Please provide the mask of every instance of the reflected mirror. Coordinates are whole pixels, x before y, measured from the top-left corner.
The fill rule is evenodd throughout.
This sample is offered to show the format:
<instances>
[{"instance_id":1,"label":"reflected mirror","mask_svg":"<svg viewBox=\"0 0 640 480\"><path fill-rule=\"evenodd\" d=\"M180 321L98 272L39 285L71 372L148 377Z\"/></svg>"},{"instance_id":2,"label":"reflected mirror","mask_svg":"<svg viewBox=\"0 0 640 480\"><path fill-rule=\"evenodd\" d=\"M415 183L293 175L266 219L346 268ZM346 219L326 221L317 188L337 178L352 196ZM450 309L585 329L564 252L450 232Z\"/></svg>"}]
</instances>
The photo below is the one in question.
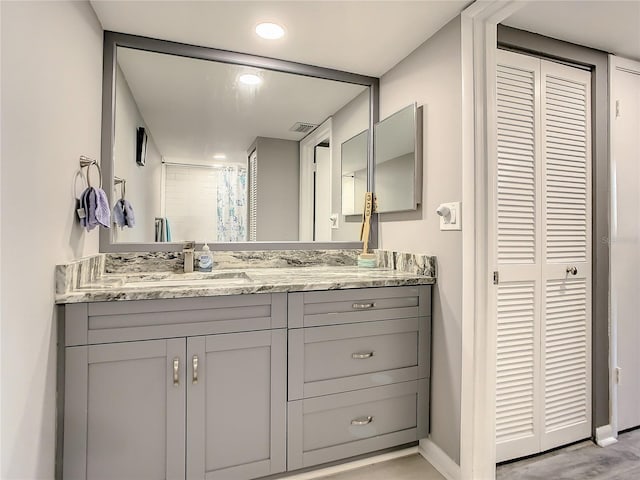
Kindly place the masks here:
<instances>
[{"instance_id":1,"label":"reflected mirror","mask_svg":"<svg viewBox=\"0 0 640 480\"><path fill-rule=\"evenodd\" d=\"M342 214L346 215L363 214L364 195L367 191L367 167L369 131L365 130L341 144L342 204Z\"/></svg>"},{"instance_id":2,"label":"reflected mirror","mask_svg":"<svg viewBox=\"0 0 640 480\"><path fill-rule=\"evenodd\" d=\"M346 222L341 218L331 226L335 216L341 216L341 144L370 125L370 87L366 82L352 83L247 66L118 45L115 49L112 155L113 164L108 171L113 182L109 192L112 205L124 196L134 213L135 223L112 228L110 243L145 244L194 240L199 243L268 242L359 241L359 223ZM135 160L139 149L138 130L141 126L146 134L146 156L143 166ZM301 141L315 135L316 148L301 150ZM316 176L316 162L322 162L323 176ZM367 161L363 166L365 179Z\"/></svg>"},{"instance_id":3,"label":"reflected mirror","mask_svg":"<svg viewBox=\"0 0 640 480\"><path fill-rule=\"evenodd\" d=\"M421 188L422 182L422 142L421 111L415 103L404 108L376 124L374 128L374 157L375 169L374 190L377 201L377 212L382 213L415 210L421 202L422 192Z\"/></svg>"}]
</instances>

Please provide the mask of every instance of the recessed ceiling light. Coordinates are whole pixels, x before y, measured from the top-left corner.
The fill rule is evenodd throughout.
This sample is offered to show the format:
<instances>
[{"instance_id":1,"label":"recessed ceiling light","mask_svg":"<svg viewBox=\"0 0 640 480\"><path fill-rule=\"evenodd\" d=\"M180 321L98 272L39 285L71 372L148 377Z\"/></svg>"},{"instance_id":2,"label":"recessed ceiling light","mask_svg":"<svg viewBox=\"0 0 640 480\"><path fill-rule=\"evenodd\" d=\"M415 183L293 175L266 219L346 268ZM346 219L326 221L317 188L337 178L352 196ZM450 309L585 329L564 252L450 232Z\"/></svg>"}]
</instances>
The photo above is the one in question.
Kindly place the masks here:
<instances>
[{"instance_id":1,"label":"recessed ceiling light","mask_svg":"<svg viewBox=\"0 0 640 480\"><path fill-rule=\"evenodd\" d=\"M273 23L265 22L257 25L255 29L257 35L265 39L272 40L278 39L284 37L285 31L283 27L277 24Z\"/></svg>"},{"instance_id":2,"label":"recessed ceiling light","mask_svg":"<svg viewBox=\"0 0 640 480\"><path fill-rule=\"evenodd\" d=\"M221 160L226 159L226 155L223 153L218 153L213 155L213 158L217 160Z\"/></svg>"},{"instance_id":3,"label":"recessed ceiling light","mask_svg":"<svg viewBox=\"0 0 640 480\"><path fill-rule=\"evenodd\" d=\"M246 85L256 85L261 84L262 80L258 75L254 74L242 74L239 78L240 82Z\"/></svg>"}]
</instances>

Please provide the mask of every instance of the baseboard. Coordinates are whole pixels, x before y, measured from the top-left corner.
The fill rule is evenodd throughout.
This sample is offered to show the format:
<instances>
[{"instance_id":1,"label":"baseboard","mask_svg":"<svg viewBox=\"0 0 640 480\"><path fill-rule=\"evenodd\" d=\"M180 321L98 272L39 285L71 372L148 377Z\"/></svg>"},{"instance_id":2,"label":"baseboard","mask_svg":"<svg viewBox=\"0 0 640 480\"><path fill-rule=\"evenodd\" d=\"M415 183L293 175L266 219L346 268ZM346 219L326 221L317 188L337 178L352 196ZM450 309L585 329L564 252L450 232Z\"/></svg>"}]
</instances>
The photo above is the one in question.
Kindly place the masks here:
<instances>
[{"instance_id":1,"label":"baseboard","mask_svg":"<svg viewBox=\"0 0 640 480\"><path fill-rule=\"evenodd\" d=\"M429 438L420 440L418 448L418 452L437 470L448 480L461 480L461 470L459 465L454 461L439 447L432 441Z\"/></svg>"},{"instance_id":2,"label":"baseboard","mask_svg":"<svg viewBox=\"0 0 640 480\"><path fill-rule=\"evenodd\" d=\"M370 457L316 470L295 474L285 477L285 480L311 480L359 468L418 453L418 446L407 448Z\"/></svg>"},{"instance_id":3,"label":"baseboard","mask_svg":"<svg viewBox=\"0 0 640 480\"><path fill-rule=\"evenodd\" d=\"M596 443L601 447L606 447L613 444L617 443L617 435L610 424L599 427L596 428Z\"/></svg>"}]
</instances>

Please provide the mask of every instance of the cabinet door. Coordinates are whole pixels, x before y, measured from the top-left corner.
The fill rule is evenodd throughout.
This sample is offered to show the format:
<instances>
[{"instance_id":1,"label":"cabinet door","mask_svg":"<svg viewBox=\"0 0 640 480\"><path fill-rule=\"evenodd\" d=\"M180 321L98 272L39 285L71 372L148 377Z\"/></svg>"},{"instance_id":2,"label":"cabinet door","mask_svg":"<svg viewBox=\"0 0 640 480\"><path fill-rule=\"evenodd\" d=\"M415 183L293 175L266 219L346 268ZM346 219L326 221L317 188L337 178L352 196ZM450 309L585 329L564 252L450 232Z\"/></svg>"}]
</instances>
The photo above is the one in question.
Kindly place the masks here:
<instances>
[{"instance_id":1,"label":"cabinet door","mask_svg":"<svg viewBox=\"0 0 640 480\"><path fill-rule=\"evenodd\" d=\"M237 480L255 478L285 471L286 455L286 329L196 337L187 339L188 380L187 399L187 479L205 479Z\"/></svg>"},{"instance_id":2,"label":"cabinet door","mask_svg":"<svg viewBox=\"0 0 640 480\"><path fill-rule=\"evenodd\" d=\"M66 349L64 445L63 479L111 479L115 480L185 479L185 365L185 339L173 339L72 347Z\"/></svg>"}]
</instances>

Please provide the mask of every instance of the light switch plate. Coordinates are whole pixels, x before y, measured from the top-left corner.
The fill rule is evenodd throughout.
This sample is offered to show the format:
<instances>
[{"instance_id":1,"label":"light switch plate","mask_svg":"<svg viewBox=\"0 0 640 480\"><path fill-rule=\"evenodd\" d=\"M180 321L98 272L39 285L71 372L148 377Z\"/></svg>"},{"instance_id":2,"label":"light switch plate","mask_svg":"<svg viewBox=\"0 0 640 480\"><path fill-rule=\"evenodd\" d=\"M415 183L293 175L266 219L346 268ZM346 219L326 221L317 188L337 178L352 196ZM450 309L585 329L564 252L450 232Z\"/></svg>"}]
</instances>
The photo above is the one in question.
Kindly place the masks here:
<instances>
[{"instance_id":1,"label":"light switch plate","mask_svg":"<svg viewBox=\"0 0 640 480\"><path fill-rule=\"evenodd\" d=\"M449 217L441 216L440 219L440 230L444 231L457 230L461 230L461 202L452 202L441 204L444 206L448 207L451 213Z\"/></svg>"}]
</instances>

